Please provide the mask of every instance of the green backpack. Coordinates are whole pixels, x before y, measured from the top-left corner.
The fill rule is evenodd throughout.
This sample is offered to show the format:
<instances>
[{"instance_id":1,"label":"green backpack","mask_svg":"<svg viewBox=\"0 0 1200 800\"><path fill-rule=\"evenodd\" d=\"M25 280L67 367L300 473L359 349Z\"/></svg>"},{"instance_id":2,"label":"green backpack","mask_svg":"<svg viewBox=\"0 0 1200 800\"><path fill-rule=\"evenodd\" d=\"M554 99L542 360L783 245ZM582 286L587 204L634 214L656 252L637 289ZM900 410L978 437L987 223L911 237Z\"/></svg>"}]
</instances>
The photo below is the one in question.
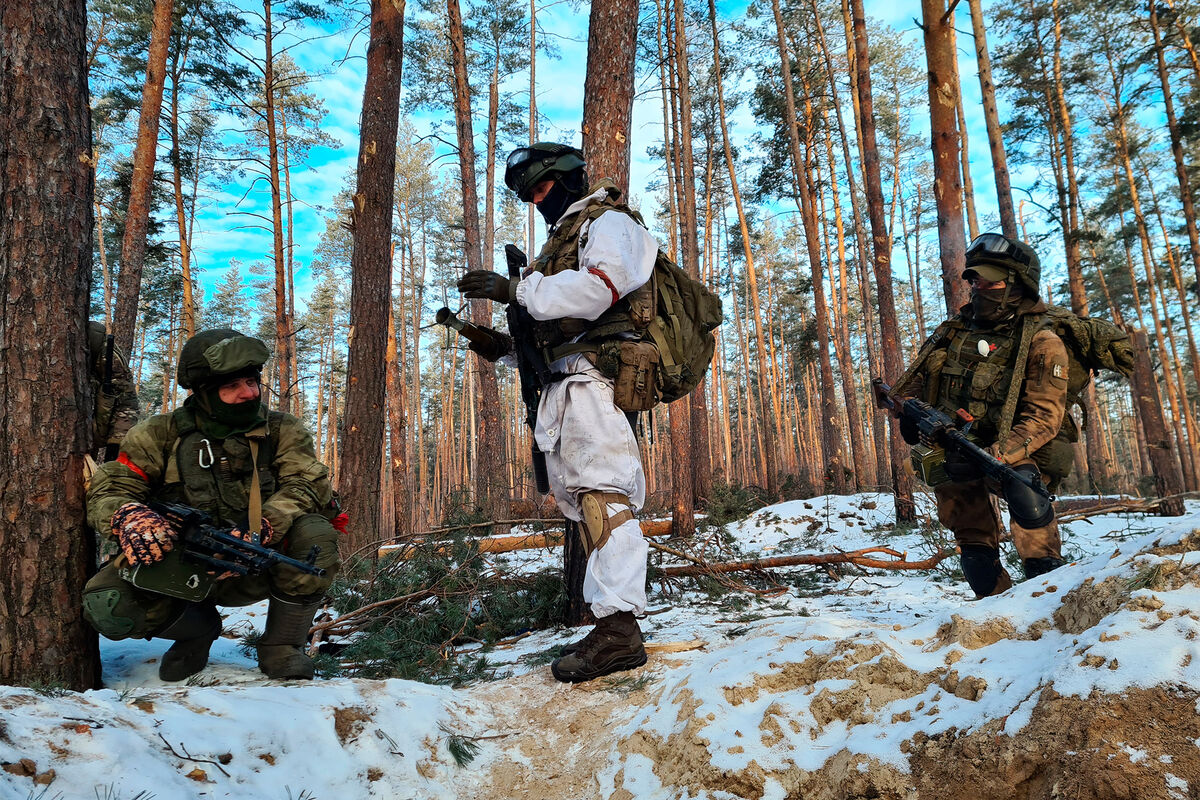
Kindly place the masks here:
<instances>
[{"instance_id":1,"label":"green backpack","mask_svg":"<svg viewBox=\"0 0 1200 800\"><path fill-rule=\"evenodd\" d=\"M1049 306L1044 314L1041 327L1050 329L1063 340L1068 356L1068 404L1076 404L1095 371L1110 370L1129 378L1133 371L1133 352L1132 341L1128 333L1106 320L1080 316L1065 307Z\"/></svg>"},{"instance_id":2,"label":"green backpack","mask_svg":"<svg viewBox=\"0 0 1200 800\"><path fill-rule=\"evenodd\" d=\"M653 278L655 298L655 315L644 333L658 348L661 360L658 379L658 394L661 402L670 403L690 394L703 379L714 355L715 339L713 332L723 320L720 298L701 282L692 278L660 249L654 267Z\"/></svg>"}]
</instances>

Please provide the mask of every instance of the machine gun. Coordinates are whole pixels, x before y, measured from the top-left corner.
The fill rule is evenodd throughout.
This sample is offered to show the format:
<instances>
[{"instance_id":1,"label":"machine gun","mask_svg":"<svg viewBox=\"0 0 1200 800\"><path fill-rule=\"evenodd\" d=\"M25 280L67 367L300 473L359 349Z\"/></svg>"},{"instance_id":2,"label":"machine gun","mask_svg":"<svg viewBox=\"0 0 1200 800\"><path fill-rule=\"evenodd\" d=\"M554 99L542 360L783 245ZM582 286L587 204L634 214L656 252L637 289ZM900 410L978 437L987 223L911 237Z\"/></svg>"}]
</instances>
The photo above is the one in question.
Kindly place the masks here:
<instances>
[{"instance_id":1,"label":"machine gun","mask_svg":"<svg viewBox=\"0 0 1200 800\"><path fill-rule=\"evenodd\" d=\"M437 311L436 322L454 330L468 340L470 349L491 362L511 353L515 356L523 402L526 408L526 421L532 433L536 428L538 407L543 388L561 378L561 374L550 371L546 358L536 344L534 320L523 306L513 301L507 307L509 335L461 320L448 307ZM550 491L545 455L534 441L531 446L535 482L539 493L546 494ZM505 254L510 278L519 279L527 264L526 254L515 246L510 244L505 246Z\"/></svg>"},{"instance_id":2,"label":"machine gun","mask_svg":"<svg viewBox=\"0 0 1200 800\"><path fill-rule=\"evenodd\" d=\"M922 443L953 451L978 468L984 477L999 486L1001 494L1007 502L1012 519L1025 528L1037 528L1047 526L1054 518L1053 499L1035 465L1027 464L1014 467L1004 464L972 441L950 416L922 401L914 398L893 399L890 395L891 387L876 377L871 384L877 407L890 411L897 417L906 420L914 426ZM928 472L914 455L914 468L924 480L932 485Z\"/></svg>"},{"instance_id":3,"label":"machine gun","mask_svg":"<svg viewBox=\"0 0 1200 800\"><path fill-rule=\"evenodd\" d=\"M232 573L236 576L258 575L277 565L287 565L306 574L323 577L327 571L314 563L321 548L314 546L303 561L289 557L260 543L257 536L248 541L215 526L211 517L201 510L180 504L152 502L147 505L165 519L180 533L180 539L163 560L149 565L125 565L119 568L120 576L139 588L195 602L205 599L222 573Z\"/></svg>"}]
</instances>

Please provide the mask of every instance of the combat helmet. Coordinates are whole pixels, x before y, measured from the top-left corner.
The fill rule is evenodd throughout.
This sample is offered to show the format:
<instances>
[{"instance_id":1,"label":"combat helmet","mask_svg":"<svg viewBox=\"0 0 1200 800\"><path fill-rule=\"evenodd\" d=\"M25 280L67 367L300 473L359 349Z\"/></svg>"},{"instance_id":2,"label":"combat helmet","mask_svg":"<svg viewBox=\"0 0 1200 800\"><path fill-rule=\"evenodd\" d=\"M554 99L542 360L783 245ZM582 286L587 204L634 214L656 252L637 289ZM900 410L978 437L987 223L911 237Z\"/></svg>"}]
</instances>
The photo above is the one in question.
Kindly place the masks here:
<instances>
[{"instance_id":1,"label":"combat helmet","mask_svg":"<svg viewBox=\"0 0 1200 800\"><path fill-rule=\"evenodd\" d=\"M1025 294L1036 299L1040 294L1040 261L1035 251L1027 243L995 233L986 233L976 236L966 248L965 267L962 278L969 281L977 276L992 281L1006 280L1010 282L1014 279L1025 288Z\"/></svg>"},{"instance_id":2,"label":"combat helmet","mask_svg":"<svg viewBox=\"0 0 1200 800\"><path fill-rule=\"evenodd\" d=\"M226 382L244 376L260 376L263 366L270 356L267 346L260 340L231 329L209 329L196 334L185 343L181 351L177 372L178 383L182 388L195 390L220 382Z\"/></svg>"},{"instance_id":3,"label":"combat helmet","mask_svg":"<svg viewBox=\"0 0 1200 800\"><path fill-rule=\"evenodd\" d=\"M565 144L550 142L538 142L526 147L518 148L510 153L506 161L505 183L523 202L531 202L534 186L545 180L578 175L580 186L571 188L577 191L587 188L583 170L586 165L582 151Z\"/></svg>"}]
</instances>

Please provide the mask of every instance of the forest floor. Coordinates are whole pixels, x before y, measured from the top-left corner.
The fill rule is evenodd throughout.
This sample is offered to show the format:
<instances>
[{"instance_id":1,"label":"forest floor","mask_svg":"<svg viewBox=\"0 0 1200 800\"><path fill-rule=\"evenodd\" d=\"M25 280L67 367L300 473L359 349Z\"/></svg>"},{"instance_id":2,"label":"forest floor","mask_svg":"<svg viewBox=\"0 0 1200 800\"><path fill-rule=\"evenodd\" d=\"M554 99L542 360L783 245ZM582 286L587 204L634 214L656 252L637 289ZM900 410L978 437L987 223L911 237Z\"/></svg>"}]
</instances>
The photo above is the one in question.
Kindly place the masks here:
<instances>
[{"instance_id":1,"label":"forest floor","mask_svg":"<svg viewBox=\"0 0 1200 800\"><path fill-rule=\"evenodd\" d=\"M488 654L500 677L458 688L397 680L338 679L283 683L266 682L237 644L240 633L263 622L265 606L232 611L209 666L186 686L165 685L155 675L163 641L103 644L105 689L83 693L0 687L0 798L22 800L233 798L284 800L343 798L645 798L1090 798L1200 798L1200 502L1189 501L1184 518L1113 514L1064 525L1067 566L977 603L946 561L940 570L908 573L843 567L839 575L809 567L774 572L787 591L775 597L654 585L644 626L652 656L641 669L573 687L553 682L541 654L578 631L540 631ZM893 530L891 497L868 494L780 503L727 527L740 557L832 552L882 544L924 559L944 542L928 532ZM556 551L528 551L495 557L512 570L533 570L556 564Z\"/></svg>"}]
</instances>

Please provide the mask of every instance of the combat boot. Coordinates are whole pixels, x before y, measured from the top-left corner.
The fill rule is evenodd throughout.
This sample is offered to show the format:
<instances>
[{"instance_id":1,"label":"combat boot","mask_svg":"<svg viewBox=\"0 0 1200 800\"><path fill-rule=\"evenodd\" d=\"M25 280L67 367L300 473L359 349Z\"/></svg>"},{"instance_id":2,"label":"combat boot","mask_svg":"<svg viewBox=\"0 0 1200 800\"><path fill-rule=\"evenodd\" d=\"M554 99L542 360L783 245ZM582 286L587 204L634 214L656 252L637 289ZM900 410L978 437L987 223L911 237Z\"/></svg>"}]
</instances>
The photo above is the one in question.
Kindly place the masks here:
<instances>
[{"instance_id":1,"label":"combat boot","mask_svg":"<svg viewBox=\"0 0 1200 800\"><path fill-rule=\"evenodd\" d=\"M633 669L646 663L647 658L640 629L632 612L618 612L597 620L595 628L577 644L577 649L551 663L551 672L557 681L574 683L586 681L621 670Z\"/></svg>"},{"instance_id":2,"label":"combat boot","mask_svg":"<svg viewBox=\"0 0 1200 800\"><path fill-rule=\"evenodd\" d=\"M269 602L266 628L256 647L259 668L269 679L298 679L311 680L315 674L312 661L304 651L308 634L320 603L301 599L288 599L272 596Z\"/></svg>"},{"instance_id":3,"label":"combat boot","mask_svg":"<svg viewBox=\"0 0 1200 800\"><path fill-rule=\"evenodd\" d=\"M1002 593L1012 586L1011 577L1001 564L999 549L986 547L981 545L968 544L961 546L961 566L964 576L978 599Z\"/></svg>"},{"instance_id":4,"label":"combat boot","mask_svg":"<svg viewBox=\"0 0 1200 800\"><path fill-rule=\"evenodd\" d=\"M160 680L171 682L182 681L206 667L211 646L222 630L222 619L212 602L187 604L180 616L155 633L154 637L175 640L162 657L158 672Z\"/></svg>"},{"instance_id":5,"label":"combat boot","mask_svg":"<svg viewBox=\"0 0 1200 800\"><path fill-rule=\"evenodd\" d=\"M1061 558L1050 556L1046 557L1030 558L1024 559L1023 564L1026 579L1030 579L1049 572L1066 564Z\"/></svg>"}]
</instances>

